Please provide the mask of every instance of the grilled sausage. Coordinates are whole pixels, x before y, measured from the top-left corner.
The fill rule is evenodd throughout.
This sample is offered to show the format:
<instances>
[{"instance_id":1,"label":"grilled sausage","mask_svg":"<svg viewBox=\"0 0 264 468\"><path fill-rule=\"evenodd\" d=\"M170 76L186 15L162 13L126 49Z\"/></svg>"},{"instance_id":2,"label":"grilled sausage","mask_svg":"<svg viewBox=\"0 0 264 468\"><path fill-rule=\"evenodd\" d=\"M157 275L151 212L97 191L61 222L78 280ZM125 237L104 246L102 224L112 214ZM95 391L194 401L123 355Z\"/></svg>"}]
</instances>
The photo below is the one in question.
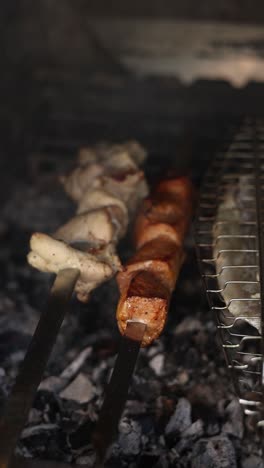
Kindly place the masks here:
<instances>
[{"instance_id":1,"label":"grilled sausage","mask_svg":"<svg viewBox=\"0 0 264 468\"><path fill-rule=\"evenodd\" d=\"M193 204L193 187L188 177L179 177L162 181L150 198L146 199L135 224L135 241L137 251L117 277L120 293L120 298L117 310L117 320L120 331L124 333L128 320L138 320L144 322L147 326L142 345L146 346L159 336L163 329L166 321L171 295L174 289L184 258L183 244L185 235L190 224Z\"/></svg>"}]
</instances>

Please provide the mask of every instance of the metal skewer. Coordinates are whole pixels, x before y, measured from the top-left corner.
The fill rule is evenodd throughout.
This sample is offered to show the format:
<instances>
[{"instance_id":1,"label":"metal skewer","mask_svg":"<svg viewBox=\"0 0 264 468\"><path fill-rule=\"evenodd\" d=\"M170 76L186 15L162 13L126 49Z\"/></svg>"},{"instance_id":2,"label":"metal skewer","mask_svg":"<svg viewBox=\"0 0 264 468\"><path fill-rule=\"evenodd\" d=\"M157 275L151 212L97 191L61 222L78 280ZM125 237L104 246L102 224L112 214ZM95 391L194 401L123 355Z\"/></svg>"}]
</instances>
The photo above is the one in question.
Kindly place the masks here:
<instances>
[{"instance_id":1,"label":"metal skewer","mask_svg":"<svg viewBox=\"0 0 264 468\"><path fill-rule=\"evenodd\" d=\"M93 442L96 452L96 468L102 467L108 450L114 439L118 430L118 426L126 401L131 380L146 328L146 324L136 321L128 321L125 333L122 337L120 347L110 381L106 390L106 393L97 424L93 437Z\"/></svg>"},{"instance_id":2,"label":"metal skewer","mask_svg":"<svg viewBox=\"0 0 264 468\"><path fill-rule=\"evenodd\" d=\"M78 269L70 268L59 272L52 287L47 306L40 316L40 319L29 346L14 386L9 397L0 422L0 468L6 468L10 467L12 457L17 441L27 419L28 413L30 409L36 392L39 385L49 357L66 313L73 290L80 273Z\"/></svg>"}]
</instances>

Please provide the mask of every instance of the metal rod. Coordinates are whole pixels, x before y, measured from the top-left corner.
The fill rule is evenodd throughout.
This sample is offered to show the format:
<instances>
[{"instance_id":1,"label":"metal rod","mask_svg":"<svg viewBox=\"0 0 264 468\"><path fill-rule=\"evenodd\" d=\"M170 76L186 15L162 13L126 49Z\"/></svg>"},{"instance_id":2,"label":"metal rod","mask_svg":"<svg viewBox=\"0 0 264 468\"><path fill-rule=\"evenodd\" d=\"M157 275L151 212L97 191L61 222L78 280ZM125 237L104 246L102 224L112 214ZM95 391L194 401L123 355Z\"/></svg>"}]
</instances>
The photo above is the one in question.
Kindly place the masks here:
<instances>
[{"instance_id":1,"label":"metal rod","mask_svg":"<svg viewBox=\"0 0 264 468\"><path fill-rule=\"evenodd\" d=\"M136 363L141 344L146 328L146 324L134 321L128 321L125 333L121 340L121 344L110 381L107 387L104 401L100 413L96 428L93 437L93 444L96 450L97 457L96 468L103 466L103 463L109 447L113 441L118 429L118 424L124 408L127 398L130 383Z\"/></svg>"},{"instance_id":2,"label":"metal rod","mask_svg":"<svg viewBox=\"0 0 264 468\"><path fill-rule=\"evenodd\" d=\"M79 275L79 270L70 268L59 272L52 287L47 306L41 314L39 321L22 364L14 386L9 397L0 422L0 468L8 468L19 436L24 426L36 392L39 385L49 357L55 342L70 301L74 287Z\"/></svg>"}]
</instances>

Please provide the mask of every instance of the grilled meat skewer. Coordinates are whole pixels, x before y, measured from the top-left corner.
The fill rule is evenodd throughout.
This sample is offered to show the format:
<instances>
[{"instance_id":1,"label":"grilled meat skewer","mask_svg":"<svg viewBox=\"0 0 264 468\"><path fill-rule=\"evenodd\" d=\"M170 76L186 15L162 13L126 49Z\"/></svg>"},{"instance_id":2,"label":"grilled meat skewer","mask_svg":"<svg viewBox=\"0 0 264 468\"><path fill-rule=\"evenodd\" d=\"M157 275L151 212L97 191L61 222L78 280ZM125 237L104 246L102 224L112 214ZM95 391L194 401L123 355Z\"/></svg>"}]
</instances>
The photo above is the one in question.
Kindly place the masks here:
<instances>
[{"instance_id":1,"label":"grilled meat skewer","mask_svg":"<svg viewBox=\"0 0 264 468\"><path fill-rule=\"evenodd\" d=\"M137 217L135 228L135 240L137 251L124 268L117 276L120 292L120 298L117 310L117 319L119 328L122 334L121 345L105 396L93 438L93 443L96 450L97 460L96 466L103 466L103 462L108 450L116 435L120 418L127 398L129 386L140 348L148 345L161 334L166 321L170 300L184 257L183 241L191 220L193 204L193 189L190 180L184 176L162 181L151 196L144 201L142 209Z\"/></svg>"},{"instance_id":2,"label":"grilled meat skewer","mask_svg":"<svg viewBox=\"0 0 264 468\"><path fill-rule=\"evenodd\" d=\"M193 202L193 187L188 177L178 177L162 181L149 199L145 200L142 210L137 219L135 231L135 240L137 251L122 271L118 273L117 279L120 291L120 298L117 310L117 319L119 328L122 334L125 333L127 322L131 320L140 321L146 324L146 330L141 346L147 346L162 333L166 320L171 296L174 289L184 257L183 241L191 221Z\"/></svg>"},{"instance_id":3,"label":"grilled meat skewer","mask_svg":"<svg viewBox=\"0 0 264 468\"><path fill-rule=\"evenodd\" d=\"M67 193L78 203L76 215L56 231L52 236L41 233L33 233L30 242L31 251L28 256L28 262L34 267L42 271L58 273L62 268L76 268L81 272L75 288L78 299L83 302L87 302L90 292L103 282L111 278L115 273L121 269L121 264L116 252L116 245L119 240L126 232L129 220L132 216L141 200L147 195L148 191L143 172L137 167L137 161L142 162L145 157L145 152L141 146L135 142L129 142L122 145L99 145L93 148L83 148L79 154L79 165L67 176L63 176L61 180Z\"/></svg>"}]
</instances>

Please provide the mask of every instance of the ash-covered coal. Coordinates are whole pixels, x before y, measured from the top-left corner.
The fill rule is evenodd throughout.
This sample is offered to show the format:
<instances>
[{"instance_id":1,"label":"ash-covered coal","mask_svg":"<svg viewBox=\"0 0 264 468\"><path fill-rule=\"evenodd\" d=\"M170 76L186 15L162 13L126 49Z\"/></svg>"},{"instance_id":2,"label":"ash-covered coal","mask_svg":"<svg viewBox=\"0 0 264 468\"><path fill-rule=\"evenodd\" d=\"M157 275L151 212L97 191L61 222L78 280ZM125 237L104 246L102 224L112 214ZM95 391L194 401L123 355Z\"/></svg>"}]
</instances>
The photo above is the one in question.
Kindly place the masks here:
<instances>
[{"instance_id":1,"label":"ash-covered coal","mask_svg":"<svg viewBox=\"0 0 264 468\"><path fill-rule=\"evenodd\" d=\"M161 338L150 347L141 350L125 410L120 425L120 431L106 464L107 467L153 468L185 467L237 467L246 468L263 466L259 437L253 427L245 422L237 399L233 391L221 348L217 342L214 318L208 308L196 263L193 243L189 239L187 259L173 297L169 319L164 333ZM119 334L115 320L115 310L118 298L118 293L115 281L111 280L93 292L90 302L84 306L73 299L70 313L65 319L59 336L17 447L17 453L26 457L36 457L93 466L95 456L92 444L92 437L104 393L119 345ZM0 304L0 403L2 407L12 386L49 291L52 277L32 269L27 265L26 258L29 237L32 230L39 229L49 232L56 228L73 212L71 203L55 183L44 194L39 175L35 183L22 184L8 201L2 212L0 254L1 279ZM132 249L129 238L121 242L120 249L121 257L125 260L131 253Z\"/></svg>"}]
</instances>

